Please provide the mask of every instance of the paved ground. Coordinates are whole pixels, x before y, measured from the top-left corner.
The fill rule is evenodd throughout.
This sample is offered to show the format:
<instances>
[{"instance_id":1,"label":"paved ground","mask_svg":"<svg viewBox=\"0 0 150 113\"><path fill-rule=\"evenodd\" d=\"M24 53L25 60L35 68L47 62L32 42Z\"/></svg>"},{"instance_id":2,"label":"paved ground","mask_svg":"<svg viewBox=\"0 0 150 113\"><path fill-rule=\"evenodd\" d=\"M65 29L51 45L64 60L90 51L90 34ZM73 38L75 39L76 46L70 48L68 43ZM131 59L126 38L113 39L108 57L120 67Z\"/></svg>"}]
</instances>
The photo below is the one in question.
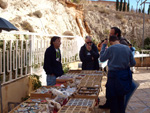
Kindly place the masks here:
<instances>
[{"instance_id":1,"label":"paved ground","mask_svg":"<svg viewBox=\"0 0 150 113\"><path fill-rule=\"evenodd\" d=\"M137 69L136 67L136 71L133 75L134 80L138 82L140 85L131 98L127 107L126 112L127 113L150 113L150 67L148 71L147 68L139 68ZM104 86L106 82L107 78L105 76L103 79L102 86L103 90L100 94L99 96L101 100L100 103L102 106L105 102L105 86ZM109 109L105 110L100 109L96 108L95 107L95 111L92 113L109 113Z\"/></svg>"}]
</instances>

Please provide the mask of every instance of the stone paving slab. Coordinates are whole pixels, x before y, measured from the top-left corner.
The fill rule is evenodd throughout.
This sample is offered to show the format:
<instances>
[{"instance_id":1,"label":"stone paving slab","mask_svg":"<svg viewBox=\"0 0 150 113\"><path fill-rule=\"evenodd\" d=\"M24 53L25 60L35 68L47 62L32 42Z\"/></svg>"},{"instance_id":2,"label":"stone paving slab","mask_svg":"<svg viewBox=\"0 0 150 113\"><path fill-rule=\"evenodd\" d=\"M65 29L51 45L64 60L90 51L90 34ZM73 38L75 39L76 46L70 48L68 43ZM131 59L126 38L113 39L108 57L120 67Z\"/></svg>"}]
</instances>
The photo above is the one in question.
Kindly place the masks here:
<instances>
[{"instance_id":1,"label":"stone paving slab","mask_svg":"<svg viewBox=\"0 0 150 113\"><path fill-rule=\"evenodd\" d=\"M150 67L149 70L146 68L138 68L137 70L136 68L136 72L133 75L134 80L140 84L138 88L133 95L130 100L127 107L126 112L127 113L150 113ZM106 90L105 86L107 78L108 77L104 77L102 83L102 87L103 91L101 92L100 92L99 96L100 100L100 104L98 105L103 105L105 102L106 101L105 96L105 90ZM99 106L95 107L95 110L91 113L110 113L110 110L108 109L100 109L97 107Z\"/></svg>"}]
</instances>

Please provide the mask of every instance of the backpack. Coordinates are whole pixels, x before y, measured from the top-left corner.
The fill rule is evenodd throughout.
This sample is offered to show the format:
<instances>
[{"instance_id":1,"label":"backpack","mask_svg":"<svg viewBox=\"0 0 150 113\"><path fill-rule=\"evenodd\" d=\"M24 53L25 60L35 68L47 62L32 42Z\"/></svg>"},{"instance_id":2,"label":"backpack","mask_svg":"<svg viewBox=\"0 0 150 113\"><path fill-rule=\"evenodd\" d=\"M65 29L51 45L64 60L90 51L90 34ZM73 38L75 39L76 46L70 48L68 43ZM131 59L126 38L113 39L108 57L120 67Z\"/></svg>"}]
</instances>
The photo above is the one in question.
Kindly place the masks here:
<instances>
[{"instance_id":1,"label":"backpack","mask_svg":"<svg viewBox=\"0 0 150 113\"><path fill-rule=\"evenodd\" d=\"M129 45L129 41L125 38L121 37L120 39L120 43L128 46Z\"/></svg>"}]
</instances>

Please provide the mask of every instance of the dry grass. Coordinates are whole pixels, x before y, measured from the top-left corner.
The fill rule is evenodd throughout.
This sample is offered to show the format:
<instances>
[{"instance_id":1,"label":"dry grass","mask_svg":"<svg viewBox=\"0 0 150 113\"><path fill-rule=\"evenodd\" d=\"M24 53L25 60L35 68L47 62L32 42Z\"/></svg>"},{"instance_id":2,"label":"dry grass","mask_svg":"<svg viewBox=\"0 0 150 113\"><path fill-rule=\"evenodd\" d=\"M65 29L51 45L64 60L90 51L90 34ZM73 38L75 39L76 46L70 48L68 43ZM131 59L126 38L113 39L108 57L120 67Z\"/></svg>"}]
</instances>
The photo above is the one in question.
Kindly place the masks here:
<instances>
[{"instance_id":1,"label":"dry grass","mask_svg":"<svg viewBox=\"0 0 150 113\"><path fill-rule=\"evenodd\" d=\"M116 13L116 18L119 19L123 19L123 15Z\"/></svg>"},{"instance_id":2,"label":"dry grass","mask_svg":"<svg viewBox=\"0 0 150 113\"><path fill-rule=\"evenodd\" d=\"M28 30L30 32L34 32L34 30L32 26L31 26L29 22L25 21L23 21L23 23L21 25L24 30Z\"/></svg>"},{"instance_id":3,"label":"dry grass","mask_svg":"<svg viewBox=\"0 0 150 113\"><path fill-rule=\"evenodd\" d=\"M94 7L98 7L98 5L94 5Z\"/></svg>"},{"instance_id":4,"label":"dry grass","mask_svg":"<svg viewBox=\"0 0 150 113\"><path fill-rule=\"evenodd\" d=\"M36 11L32 14L39 18L43 17L42 16L42 14L40 10Z\"/></svg>"},{"instance_id":5,"label":"dry grass","mask_svg":"<svg viewBox=\"0 0 150 113\"><path fill-rule=\"evenodd\" d=\"M146 19L146 22L150 23L150 19Z\"/></svg>"},{"instance_id":6,"label":"dry grass","mask_svg":"<svg viewBox=\"0 0 150 113\"><path fill-rule=\"evenodd\" d=\"M33 15L33 13L29 13L28 16L32 17Z\"/></svg>"},{"instance_id":7,"label":"dry grass","mask_svg":"<svg viewBox=\"0 0 150 113\"><path fill-rule=\"evenodd\" d=\"M123 18L122 20L121 18L121 23L123 24L127 24L127 20Z\"/></svg>"},{"instance_id":8,"label":"dry grass","mask_svg":"<svg viewBox=\"0 0 150 113\"><path fill-rule=\"evenodd\" d=\"M8 3L6 2L2 2L4 1L0 0L0 6L2 9L6 9L8 7Z\"/></svg>"},{"instance_id":9,"label":"dry grass","mask_svg":"<svg viewBox=\"0 0 150 113\"><path fill-rule=\"evenodd\" d=\"M109 29L105 29L103 33L107 35L109 35L110 32Z\"/></svg>"},{"instance_id":10,"label":"dry grass","mask_svg":"<svg viewBox=\"0 0 150 113\"><path fill-rule=\"evenodd\" d=\"M109 14L109 11L105 9L100 9L99 12L102 13Z\"/></svg>"},{"instance_id":11,"label":"dry grass","mask_svg":"<svg viewBox=\"0 0 150 113\"><path fill-rule=\"evenodd\" d=\"M64 35L69 36L74 36L72 32L70 31L66 31L62 34Z\"/></svg>"},{"instance_id":12,"label":"dry grass","mask_svg":"<svg viewBox=\"0 0 150 113\"><path fill-rule=\"evenodd\" d=\"M135 21L139 24L143 24L143 20L142 19L138 19Z\"/></svg>"}]
</instances>

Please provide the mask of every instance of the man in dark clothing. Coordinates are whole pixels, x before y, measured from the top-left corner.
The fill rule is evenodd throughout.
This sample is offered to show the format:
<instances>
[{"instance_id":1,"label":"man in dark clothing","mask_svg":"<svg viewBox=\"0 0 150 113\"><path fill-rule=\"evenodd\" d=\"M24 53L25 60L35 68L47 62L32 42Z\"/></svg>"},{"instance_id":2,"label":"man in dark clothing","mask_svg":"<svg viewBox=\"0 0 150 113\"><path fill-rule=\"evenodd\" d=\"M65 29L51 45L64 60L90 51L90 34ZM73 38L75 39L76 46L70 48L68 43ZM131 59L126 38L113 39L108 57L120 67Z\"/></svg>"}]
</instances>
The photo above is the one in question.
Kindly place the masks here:
<instances>
[{"instance_id":1,"label":"man in dark clothing","mask_svg":"<svg viewBox=\"0 0 150 113\"><path fill-rule=\"evenodd\" d=\"M113 35L117 36L120 43L121 44L128 46L129 43L125 38L121 37L121 30L120 29L116 27L112 27L110 31L110 36L114 36ZM135 91L137 89L138 85L133 79L132 82L132 83L130 92L127 94L126 93L125 100L124 108L126 109L127 105L129 101L129 100ZM105 109L110 108L110 98L109 100L108 96L106 96L106 100L106 103L104 105L100 105L99 108ZM108 93L106 89L106 94L107 95L107 94Z\"/></svg>"},{"instance_id":2,"label":"man in dark clothing","mask_svg":"<svg viewBox=\"0 0 150 113\"><path fill-rule=\"evenodd\" d=\"M79 53L80 59L82 62L82 70L99 70L99 65L98 61L99 55L98 50L94 43L92 42L92 38L90 36L86 36L85 39L85 43L81 48Z\"/></svg>"},{"instance_id":3,"label":"man in dark clothing","mask_svg":"<svg viewBox=\"0 0 150 113\"><path fill-rule=\"evenodd\" d=\"M130 70L130 66L134 66L136 63L132 54L129 47L119 43L118 37L114 36L110 36L109 41L111 46L107 49L105 49L107 45L107 40L103 42L102 51L101 49L100 56L100 61L104 62L104 61L108 60L108 73L106 87L106 92L107 90L106 96L110 103L110 113L125 113L124 98L124 96L130 92L132 83L132 74Z\"/></svg>"},{"instance_id":4,"label":"man in dark clothing","mask_svg":"<svg viewBox=\"0 0 150 113\"><path fill-rule=\"evenodd\" d=\"M56 79L57 77L62 75L64 73L62 68L61 59L61 53L59 48L61 44L61 42L60 37L54 36L53 38L52 36L51 42L51 46L46 49L44 60L44 67L43 67L47 75L47 86L51 86L56 84Z\"/></svg>"},{"instance_id":5,"label":"man in dark clothing","mask_svg":"<svg viewBox=\"0 0 150 113\"><path fill-rule=\"evenodd\" d=\"M116 27L112 27L110 32L110 36L114 36L113 35L117 36L120 42L120 44L127 45L127 47L129 43L125 38L121 37L121 30L120 29Z\"/></svg>"}]
</instances>

